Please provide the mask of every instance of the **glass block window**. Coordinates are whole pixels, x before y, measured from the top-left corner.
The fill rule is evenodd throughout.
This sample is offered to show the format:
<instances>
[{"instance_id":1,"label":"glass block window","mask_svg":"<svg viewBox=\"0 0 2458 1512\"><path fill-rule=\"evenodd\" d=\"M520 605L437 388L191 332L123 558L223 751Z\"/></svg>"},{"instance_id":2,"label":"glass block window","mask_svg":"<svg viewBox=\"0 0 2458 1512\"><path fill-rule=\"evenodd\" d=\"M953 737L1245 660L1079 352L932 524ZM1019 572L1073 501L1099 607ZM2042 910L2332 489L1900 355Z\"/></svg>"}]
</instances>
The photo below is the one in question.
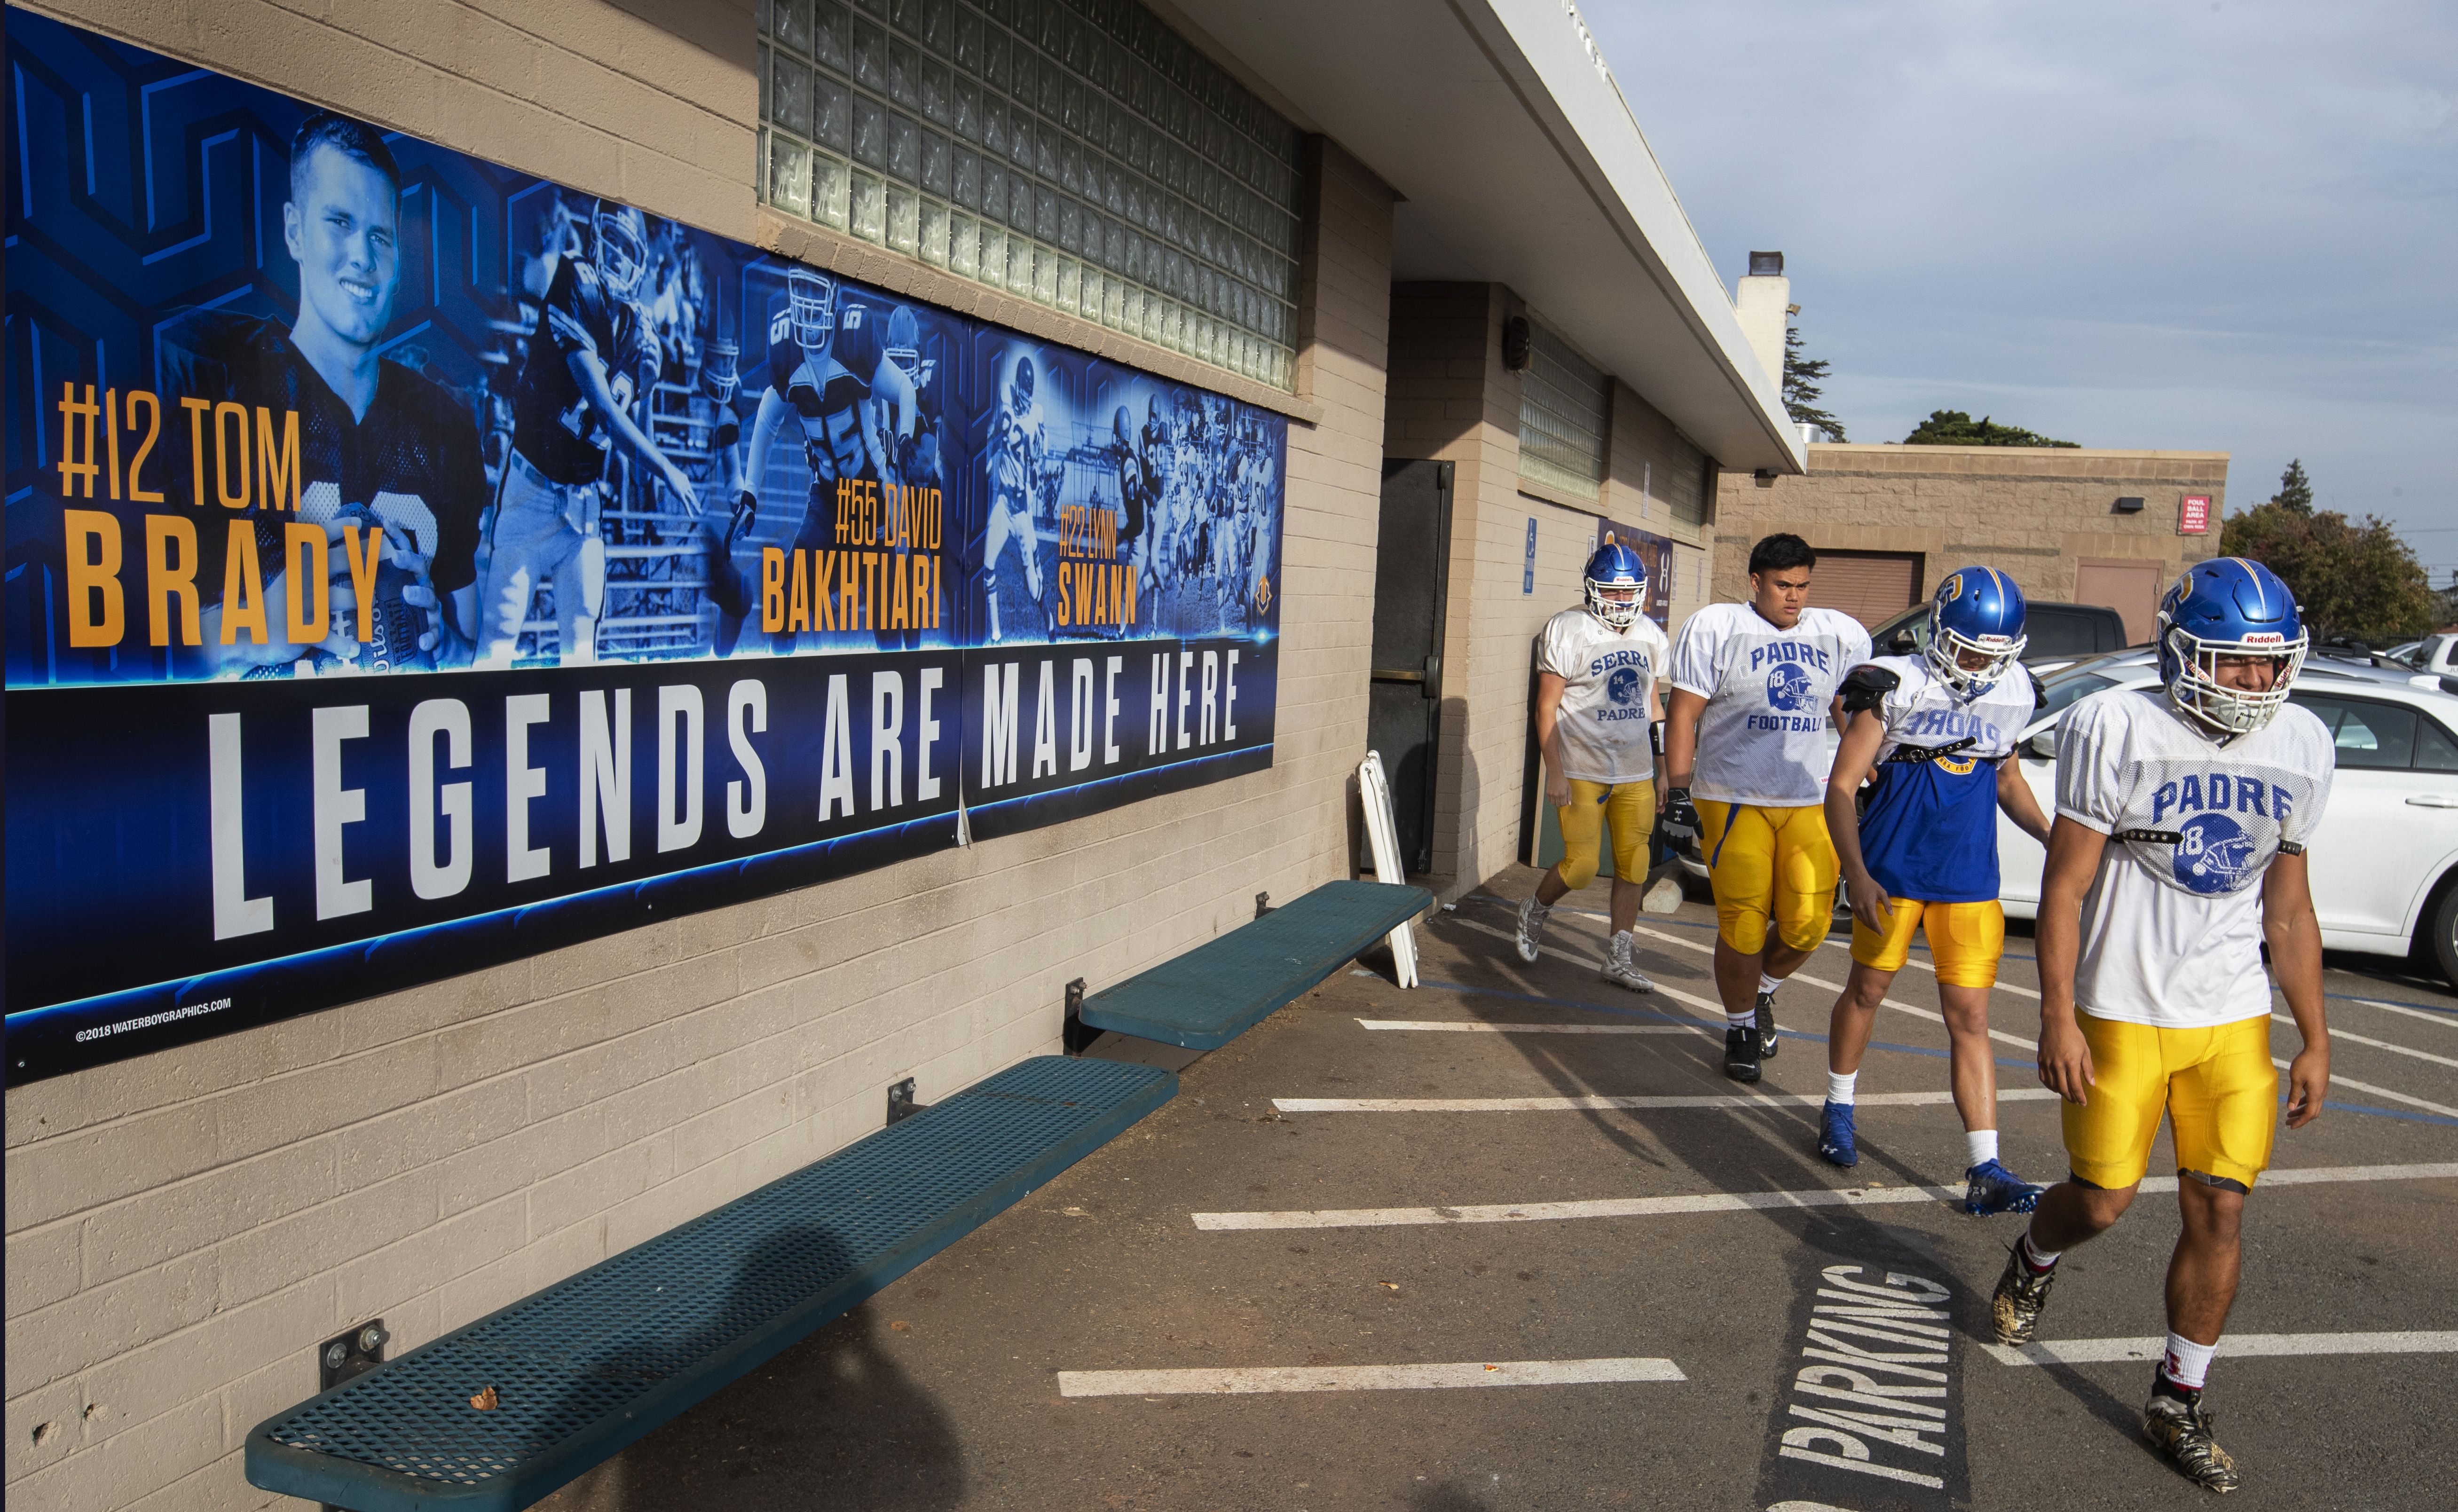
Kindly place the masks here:
<instances>
[{"instance_id":1,"label":"glass block window","mask_svg":"<svg viewBox=\"0 0 2458 1512\"><path fill-rule=\"evenodd\" d=\"M1519 470L1522 477L1591 501L1597 498L1607 470L1611 381L1548 328L1531 321L1531 360L1523 376Z\"/></svg>"},{"instance_id":2,"label":"glass block window","mask_svg":"<svg viewBox=\"0 0 2458 1512\"><path fill-rule=\"evenodd\" d=\"M1301 185L1299 133L1134 0L759 0L760 195L771 207L1281 389L1293 386Z\"/></svg>"}]
</instances>

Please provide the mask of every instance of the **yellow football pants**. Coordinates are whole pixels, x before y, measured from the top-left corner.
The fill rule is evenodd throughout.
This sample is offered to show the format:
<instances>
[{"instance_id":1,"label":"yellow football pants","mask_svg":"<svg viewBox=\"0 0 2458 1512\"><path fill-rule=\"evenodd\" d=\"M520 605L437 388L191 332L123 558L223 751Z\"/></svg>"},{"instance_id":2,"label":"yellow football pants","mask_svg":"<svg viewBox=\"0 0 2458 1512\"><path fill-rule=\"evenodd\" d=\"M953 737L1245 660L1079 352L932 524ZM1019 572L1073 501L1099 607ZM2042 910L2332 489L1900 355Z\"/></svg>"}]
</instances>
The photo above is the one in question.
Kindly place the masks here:
<instances>
[{"instance_id":1,"label":"yellow football pants","mask_svg":"<svg viewBox=\"0 0 2458 1512\"><path fill-rule=\"evenodd\" d=\"M1656 821L1656 807L1652 778L1612 785L1571 778L1572 801L1555 809L1565 850L1556 869L1565 886L1576 892L1594 880L1600 866L1603 825L1610 820L1615 878L1635 885L1644 882L1648 870L1648 840Z\"/></svg>"},{"instance_id":2,"label":"yellow football pants","mask_svg":"<svg viewBox=\"0 0 2458 1512\"><path fill-rule=\"evenodd\" d=\"M1878 971L1897 972L1905 965L1915 928L1925 933L1939 982L1943 984L1986 988L1993 987L2005 939L2003 904L1995 901L1973 902L1926 902L1905 899L1889 899L1891 912L1885 933L1873 932L1855 915L1850 959Z\"/></svg>"},{"instance_id":3,"label":"yellow football pants","mask_svg":"<svg viewBox=\"0 0 2458 1512\"><path fill-rule=\"evenodd\" d=\"M1796 949L1812 949L1823 939L1830 925L1840 864L1825 824L1823 805L1766 807L1698 799L1703 852L1707 856L1721 938L1737 952L1753 956L1764 949L1771 922L1780 940Z\"/></svg>"},{"instance_id":4,"label":"yellow football pants","mask_svg":"<svg viewBox=\"0 0 2458 1512\"><path fill-rule=\"evenodd\" d=\"M2087 1105L2063 1104L2063 1131L2073 1175L2111 1191L2132 1187L2143 1178L2163 1111L2171 1123L2178 1169L2233 1181L2249 1189L2267 1165L2280 1117L2278 1073L2269 1055L2270 1022L2267 1014L2210 1027L2173 1029L2076 1014L2092 1055L2094 1079Z\"/></svg>"}]
</instances>

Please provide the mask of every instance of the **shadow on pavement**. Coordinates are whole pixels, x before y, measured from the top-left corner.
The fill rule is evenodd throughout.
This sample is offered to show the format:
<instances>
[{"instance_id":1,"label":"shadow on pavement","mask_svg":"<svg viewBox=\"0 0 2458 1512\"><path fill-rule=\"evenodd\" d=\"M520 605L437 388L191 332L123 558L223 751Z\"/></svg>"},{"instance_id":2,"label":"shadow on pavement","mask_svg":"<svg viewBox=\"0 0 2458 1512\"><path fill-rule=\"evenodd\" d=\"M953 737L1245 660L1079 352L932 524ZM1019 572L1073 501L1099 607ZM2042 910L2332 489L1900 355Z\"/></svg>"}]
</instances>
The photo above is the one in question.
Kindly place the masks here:
<instances>
[{"instance_id":1,"label":"shadow on pavement","mask_svg":"<svg viewBox=\"0 0 2458 1512\"><path fill-rule=\"evenodd\" d=\"M726 1512L852 1505L881 1512L933 1512L962 1504L967 1481L955 1429L932 1397L891 1356L873 1307L864 1303L540 1503L553 1512L710 1512L712 1494L722 1498ZM737 1337L747 1324L778 1315L852 1267L844 1245L824 1230L804 1226L767 1237L740 1267L722 1298L693 1311L682 1333L644 1331L593 1366L593 1374L633 1379L661 1376L700 1354L700 1339Z\"/></svg>"}]
</instances>

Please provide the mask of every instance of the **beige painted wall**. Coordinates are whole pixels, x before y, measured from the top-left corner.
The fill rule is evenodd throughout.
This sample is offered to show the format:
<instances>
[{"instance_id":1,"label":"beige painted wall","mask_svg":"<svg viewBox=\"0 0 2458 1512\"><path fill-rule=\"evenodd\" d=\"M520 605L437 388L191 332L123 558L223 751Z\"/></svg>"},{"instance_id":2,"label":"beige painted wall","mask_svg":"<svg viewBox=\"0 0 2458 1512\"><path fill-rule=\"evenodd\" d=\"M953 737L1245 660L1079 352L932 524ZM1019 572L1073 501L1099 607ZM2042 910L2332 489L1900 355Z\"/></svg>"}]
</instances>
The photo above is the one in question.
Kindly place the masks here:
<instances>
[{"instance_id":1,"label":"beige painted wall","mask_svg":"<svg viewBox=\"0 0 2458 1512\"><path fill-rule=\"evenodd\" d=\"M238 1447L255 1422L314 1392L317 1341L379 1315L406 1350L840 1147L881 1124L885 1085L912 1073L928 1102L1058 1042L1063 982L1081 974L1096 988L1245 921L1259 889L1288 897L1347 872L1347 777L1363 752L1389 290L1390 193L1335 148L1323 153L1306 272L1309 343L1290 439L1278 751L1272 771L761 901L677 920L434 985L8 1091L6 1102L6 1497L11 1511L253 1507L271 1500L243 1483ZM288 8L260 0L76 0L42 10L453 146L747 239L787 234L759 216L748 184L756 110L749 6L714 0L411 0ZM1038 311L1033 334L1097 346L1104 335ZM795 232L798 253L851 260L860 254Z\"/></svg>"},{"instance_id":2,"label":"beige painted wall","mask_svg":"<svg viewBox=\"0 0 2458 1512\"><path fill-rule=\"evenodd\" d=\"M2228 463L2227 452L1880 445L1813 444L1806 475L1768 481L1735 472L1720 479L1714 533L1720 549L1714 581L1719 600L1746 597L1746 558L1754 541L1779 530L1801 534L1819 549L1924 552L1924 591L1954 568L1978 563L2011 575L2030 598L2073 602L2076 566L2083 558L2146 560L2161 563L2163 579L2218 551ZM2210 496L2212 530L2197 537L2177 534L2179 502L2186 493ZM2112 505L2120 496L2140 496L2146 503L2139 514L2115 514Z\"/></svg>"},{"instance_id":3,"label":"beige painted wall","mask_svg":"<svg viewBox=\"0 0 2458 1512\"><path fill-rule=\"evenodd\" d=\"M1706 532L1673 517L1676 500L1696 512L1704 479L1705 457L1637 394L1616 383L1607 481L1597 505L1581 507L1524 490L1518 476L1519 376L1501 365L1502 323L1526 308L1507 287L1488 284L1417 283L1394 286L1391 301L1391 362L1384 448L1392 459L1448 460L1456 465L1432 878L1443 896L1453 899L1518 859L1525 790L1531 643L1547 618L1581 601L1581 570L1593 549L1600 515L1676 539L1673 625L1697 607L1711 548ZM1539 528L1534 590L1524 593L1527 523L1532 517ZM1556 321L1553 326L1575 342L1576 322Z\"/></svg>"}]
</instances>

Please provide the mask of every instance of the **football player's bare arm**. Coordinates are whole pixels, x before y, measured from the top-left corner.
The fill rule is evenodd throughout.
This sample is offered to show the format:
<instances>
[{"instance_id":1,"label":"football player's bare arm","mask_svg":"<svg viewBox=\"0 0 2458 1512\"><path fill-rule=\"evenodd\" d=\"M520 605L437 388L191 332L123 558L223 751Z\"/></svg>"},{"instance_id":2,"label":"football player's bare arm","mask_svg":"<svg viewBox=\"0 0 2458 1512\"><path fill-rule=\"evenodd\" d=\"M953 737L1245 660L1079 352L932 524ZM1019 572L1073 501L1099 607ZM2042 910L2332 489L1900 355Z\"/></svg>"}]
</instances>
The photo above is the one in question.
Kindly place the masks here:
<instances>
[{"instance_id":1,"label":"football player's bare arm","mask_svg":"<svg viewBox=\"0 0 2458 1512\"><path fill-rule=\"evenodd\" d=\"M918 413L918 391L904 368L883 358L873 381L872 391L875 400L884 404L893 404L897 418L894 430L899 439L909 439L915 434Z\"/></svg>"},{"instance_id":2,"label":"football player's bare arm","mask_svg":"<svg viewBox=\"0 0 2458 1512\"><path fill-rule=\"evenodd\" d=\"M566 363L577 387L602 425L631 452L652 469L663 484L691 513L698 514L701 506L691 480L639 428L610 388L604 364L593 350L572 351Z\"/></svg>"},{"instance_id":3,"label":"football player's bare arm","mask_svg":"<svg viewBox=\"0 0 2458 1512\"><path fill-rule=\"evenodd\" d=\"M2045 846L2050 839L2051 824L2030 784L2021 774L2019 753L2007 755L1998 764L1997 801L2004 813L2026 834Z\"/></svg>"},{"instance_id":4,"label":"football player's bare arm","mask_svg":"<svg viewBox=\"0 0 2458 1512\"><path fill-rule=\"evenodd\" d=\"M1856 917L1874 931L1885 932L1889 909L1885 890L1868 873L1858 829L1857 793L1872 769L1885 733L1882 717L1876 710L1864 710L1853 715L1844 735L1835 758L1824 799L1825 821L1844 877L1847 901Z\"/></svg>"},{"instance_id":5,"label":"football player's bare arm","mask_svg":"<svg viewBox=\"0 0 2458 1512\"><path fill-rule=\"evenodd\" d=\"M2303 854L2279 854L2263 876L2263 927L2273 976L2296 1022L2304 1046L2289 1066L2286 1123L2290 1129L2302 1127L2319 1115L2328 1089L2330 1046L2324 1012L2322 942L2310 893L2307 859Z\"/></svg>"},{"instance_id":6,"label":"football player's bare arm","mask_svg":"<svg viewBox=\"0 0 2458 1512\"><path fill-rule=\"evenodd\" d=\"M1552 673L1539 671L1535 712L1536 728L1545 764L1546 794L1548 801L1557 808L1568 805L1571 798L1570 785L1559 743L1559 710L1567 686L1566 679Z\"/></svg>"},{"instance_id":7,"label":"football player's bare arm","mask_svg":"<svg viewBox=\"0 0 2458 1512\"><path fill-rule=\"evenodd\" d=\"M1698 721L1708 701L1703 695L1677 687L1670 693L1665 735L1665 773L1667 787L1685 788L1690 787L1694 774Z\"/></svg>"},{"instance_id":8,"label":"football player's bare arm","mask_svg":"<svg viewBox=\"0 0 2458 1512\"><path fill-rule=\"evenodd\" d=\"M2036 923L2037 963L2042 986L2041 1031L2037 1063L2040 1081L2069 1102L2087 1106L2094 1073L2089 1049L2076 1022L2073 991L2080 946L2082 901L2096 876L2109 837L2062 815L2053 823L2049 840Z\"/></svg>"},{"instance_id":9,"label":"football player's bare arm","mask_svg":"<svg viewBox=\"0 0 2458 1512\"><path fill-rule=\"evenodd\" d=\"M761 393L754 422L744 466L743 488L756 494L763 488L768 457L776 435L793 410L790 403L772 386Z\"/></svg>"}]
</instances>

